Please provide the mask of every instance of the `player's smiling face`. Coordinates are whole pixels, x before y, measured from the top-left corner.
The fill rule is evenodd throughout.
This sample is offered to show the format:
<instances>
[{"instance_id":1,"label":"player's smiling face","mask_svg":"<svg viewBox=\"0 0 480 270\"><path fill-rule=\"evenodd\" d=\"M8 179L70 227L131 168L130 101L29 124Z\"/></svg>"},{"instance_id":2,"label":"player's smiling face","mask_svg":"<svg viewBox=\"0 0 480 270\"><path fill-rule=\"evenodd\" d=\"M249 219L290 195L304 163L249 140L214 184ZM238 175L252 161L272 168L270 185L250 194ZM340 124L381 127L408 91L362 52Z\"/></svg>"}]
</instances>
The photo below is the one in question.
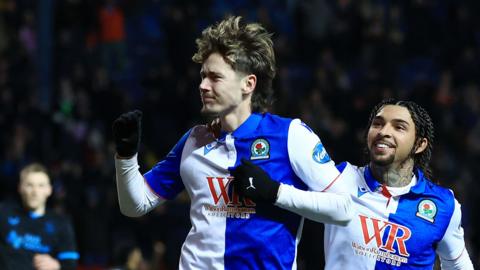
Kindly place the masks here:
<instances>
[{"instance_id":1,"label":"player's smiling face","mask_svg":"<svg viewBox=\"0 0 480 270\"><path fill-rule=\"evenodd\" d=\"M380 109L370 125L367 138L367 144L371 163L382 166L399 165L412 156L412 150L414 146L416 130L415 125L408 109L402 106L394 105L387 105Z\"/></svg>"},{"instance_id":2,"label":"player's smiling face","mask_svg":"<svg viewBox=\"0 0 480 270\"><path fill-rule=\"evenodd\" d=\"M249 110L250 106L250 102L248 98L245 94L246 76L240 72L236 72L225 60L219 53L213 53L203 62L200 74L202 79L199 86L201 98L203 106L201 110L203 114L220 117L222 117L232 112L239 110Z\"/></svg>"}]
</instances>

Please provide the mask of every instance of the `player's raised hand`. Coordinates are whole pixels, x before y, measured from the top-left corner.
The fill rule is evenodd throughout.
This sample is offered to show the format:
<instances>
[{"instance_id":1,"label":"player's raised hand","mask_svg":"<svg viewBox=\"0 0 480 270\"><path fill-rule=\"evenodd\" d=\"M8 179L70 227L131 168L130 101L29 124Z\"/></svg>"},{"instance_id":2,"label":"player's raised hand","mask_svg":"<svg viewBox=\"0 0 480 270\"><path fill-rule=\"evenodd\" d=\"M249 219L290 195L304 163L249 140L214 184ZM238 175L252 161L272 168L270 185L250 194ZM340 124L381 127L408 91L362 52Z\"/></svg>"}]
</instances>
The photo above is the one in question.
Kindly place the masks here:
<instances>
[{"instance_id":1,"label":"player's raised hand","mask_svg":"<svg viewBox=\"0 0 480 270\"><path fill-rule=\"evenodd\" d=\"M138 152L140 143L141 131L141 125L142 113L139 109L125 113L121 114L113 123L112 127L113 135L115 143L118 156L123 157L130 157L134 155Z\"/></svg>"},{"instance_id":2,"label":"player's raised hand","mask_svg":"<svg viewBox=\"0 0 480 270\"><path fill-rule=\"evenodd\" d=\"M236 191L242 197L246 197L256 202L264 202L273 203L276 201L280 183L271 179L269 175L264 170L258 166L243 158L240 165L235 168L230 170L231 175L234 177L233 184Z\"/></svg>"}]
</instances>

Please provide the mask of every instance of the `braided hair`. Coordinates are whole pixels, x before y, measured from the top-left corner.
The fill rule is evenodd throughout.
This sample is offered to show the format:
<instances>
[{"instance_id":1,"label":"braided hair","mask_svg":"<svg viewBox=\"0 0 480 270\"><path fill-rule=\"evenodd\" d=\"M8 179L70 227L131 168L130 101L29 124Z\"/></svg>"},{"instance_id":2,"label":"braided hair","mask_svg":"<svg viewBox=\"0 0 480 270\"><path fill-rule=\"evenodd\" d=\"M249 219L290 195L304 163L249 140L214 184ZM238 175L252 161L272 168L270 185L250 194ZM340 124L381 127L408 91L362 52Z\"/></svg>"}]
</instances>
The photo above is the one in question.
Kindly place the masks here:
<instances>
[{"instance_id":1,"label":"braided hair","mask_svg":"<svg viewBox=\"0 0 480 270\"><path fill-rule=\"evenodd\" d=\"M371 112L365 134L365 140L367 137L369 128L371 125L374 118L383 107L387 105L395 105L405 107L409 112L415 125L416 132L415 137L415 146L412 150L412 154L414 159L414 166L421 169L426 177L431 179L433 173L430 164L432 154L434 137L434 126L431 118L425 109L413 101L408 101L398 100L391 98L383 100L375 106ZM428 140L428 144L425 150L420 153L414 154L419 142L422 138L426 138ZM369 152L368 147L365 147L365 152L367 155L367 160L369 156Z\"/></svg>"}]
</instances>

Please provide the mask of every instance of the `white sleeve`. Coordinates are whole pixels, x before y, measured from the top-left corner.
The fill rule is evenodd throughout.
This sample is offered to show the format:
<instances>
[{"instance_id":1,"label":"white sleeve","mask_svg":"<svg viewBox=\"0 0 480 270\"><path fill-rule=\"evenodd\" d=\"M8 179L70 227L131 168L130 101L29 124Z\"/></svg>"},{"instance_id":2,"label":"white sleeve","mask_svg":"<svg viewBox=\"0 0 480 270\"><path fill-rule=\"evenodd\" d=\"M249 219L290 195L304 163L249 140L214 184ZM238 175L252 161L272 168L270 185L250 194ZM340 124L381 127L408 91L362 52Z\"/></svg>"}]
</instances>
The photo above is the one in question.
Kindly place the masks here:
<instances>
[{"instance_id":1,"label":"white sleeve","mask_svg":"<svg viewBox=\"0 0 480 270\"><path fill-rule=\"evenodd\" d=\"M288 133L288 153L291 165L296 175L308 186L310 190L320 191L324 191L327 189L330 191L341 191L330 186L335 182L335 180L340 174L334 163L330 158L325 148L322 144L318 136L307 126L298 119L296 119L291 122Z\"/></svg>"},{"instance_id":2,"label":"white sleeve","mask_svg":"<svg viewBox=\"0 0 480 270\"><path fill-rule=\"evenodd\" d=\"M139 166L137 160L137 155L136 155L129 159L120 159L115 157L116 176L117 188L120 210L125 215L131 217L136 217L144 215L166 200L154 193L147 184L143 176L139 171Z\"/></svg>"},{"instance_id":3,"label":"white sleeve","mask_svg":"<svg viewBox=\"0 0 480 270\"><path fill-rule=\"evenodd\" d=\"M284 184L281 184L275 205L282 208L290 211L317 222L327 223L339 225L346 225L352 219L354 212L353 203L349 195L321 192L299 190L292 186Z\"/></svg>"},{"instance_id":4,"label":"white sleeve","mask_svg":"<svg viewBox=\"0 0 480 270\"><path fill-rule=\"evenodd\" d=\"M441 265L441 269L446 270L473 270L474 268L472 262L466 249L464 247L464 249L460 256L453 260L447 260L441 257L440 258Z\"/></svg>"},{"instance_id":5,"label":"white sleeve","mask_svg":"<svg viewBox=\"0 0 480 270\"><path fill-rule=\"evenodd\" d=\"M473 266L467 251L465 247L463 227L462 229L461 224L461 206L455 198L455 204L453 213L448 227L442 240L438 243L436 251L440 258L442 269L473 269Z\"/></svg>"}]
</instances>

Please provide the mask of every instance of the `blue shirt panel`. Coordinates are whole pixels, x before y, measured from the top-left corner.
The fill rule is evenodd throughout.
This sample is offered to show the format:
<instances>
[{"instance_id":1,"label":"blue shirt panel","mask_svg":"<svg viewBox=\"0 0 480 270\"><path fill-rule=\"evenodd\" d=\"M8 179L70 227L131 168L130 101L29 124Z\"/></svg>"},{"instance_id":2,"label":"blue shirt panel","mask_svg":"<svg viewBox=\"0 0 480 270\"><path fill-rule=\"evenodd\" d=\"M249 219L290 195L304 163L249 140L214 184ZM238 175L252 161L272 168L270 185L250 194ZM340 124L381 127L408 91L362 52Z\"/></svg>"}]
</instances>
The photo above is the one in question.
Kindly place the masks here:
<instances>
[{"instance_id":1,"label":"blue shirt panel","mask_svg":"<svg viewBox=\"0 0 480 270\"><path fill-rule=\"evenodd\" d=\"M177 143L164 159L157 163L151 170L144 174L144 177L149 185L155 193L166 199L174 199L185 188L180 176L180 164L182 156L182 152L186 141L191 133L190 129Z\"/></svg>"},{"instance_id":2,"label":"blue shirt panel","mask_svg":"<svg viewBox=\"0 0 480 270\"><path fill-rule=\"evenodd\" d=\"M389 214L389 221L406 227L411 230L411 235L409 239L405 241L405 245L409 254L408 260L408 264L403 264L399 266L393 266L384 262L377 261L375 269L432 269L435 261L435 251L437 243L442 239L447 229L454 211L455 204L453 194L447 189L433 183L425 177L421 171L416 169L417 183L411 189L409 193L401 196L396 213ZM423 200L430 200L435 204L437 212L432 222L417 216L419 205ZM365 178L370 188L381 185L372 177L369 167L365 172ZM383 243L386 243L391 227L388 226L383 236ZM399 251L398 243L394 242L393 249ZM397 236L401 237L401 235L397 231ZM400 255L397 251L396 255Z\"/></svg>"},{"instance_id":3,"label":"blue shirt panel","mask_svg":"<svg viewBox=\"0 0 480 270\"><path fill-rule=\"evenodd\" d=\"M291 269L295 258L296 250L296 235L302 218L298 215L280 208L271 204L259 204L256 205L256 214L251 215L250 219L243 219L227 218L225 241L225 253L224 257L225 269ZM252 114L247 121L243 124L233 133L237 154L236 167L240 164L242 158L250 160L252 156L251 147L255 140L264 139L269 143L269 149L268 158L251 160L251 162L259 166L269 174L272 179L306 190L307 186L296 176L291 167L288 152L288 132L291 120L268 114Z\"/></svg>"}]
</instances>

